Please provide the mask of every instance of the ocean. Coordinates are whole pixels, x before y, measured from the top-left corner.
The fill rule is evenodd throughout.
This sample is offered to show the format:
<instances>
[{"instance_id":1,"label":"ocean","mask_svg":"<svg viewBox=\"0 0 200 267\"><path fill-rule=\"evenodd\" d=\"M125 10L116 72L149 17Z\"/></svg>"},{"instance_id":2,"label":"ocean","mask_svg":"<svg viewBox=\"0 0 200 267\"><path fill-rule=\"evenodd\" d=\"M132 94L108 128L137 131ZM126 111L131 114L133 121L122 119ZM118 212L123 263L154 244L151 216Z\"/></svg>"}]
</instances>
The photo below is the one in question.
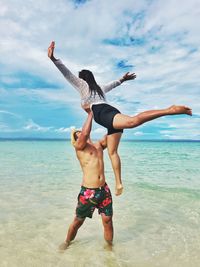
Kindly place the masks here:
<instances>
[{"instance_id":1,"label":"ocean","mask_svg":"<svg viewBox=\"0 0 200 267\"><path fill-rule=\"evenodd\" d=\"M94 267L170 267L200 267L200 142L155 142L149 141L131 142L127 141L121 142L119 150L122 163L122 178L124 186L124 194L118 197L114 196L114 177L107 151L104 152L105 158L105 171L108 185L113 193L114 217L114 245L112 250L108 250L104 242L101 218L96 210L92 219L87 219L79 231L76 238L65 252L61 253L58 249L59 244L63 242L69 225L73 221L82 175L81 170L73 148L69 141L45 140L9 140L0 142L0 267L7 267Z\"/></svg>"}]
</instances>

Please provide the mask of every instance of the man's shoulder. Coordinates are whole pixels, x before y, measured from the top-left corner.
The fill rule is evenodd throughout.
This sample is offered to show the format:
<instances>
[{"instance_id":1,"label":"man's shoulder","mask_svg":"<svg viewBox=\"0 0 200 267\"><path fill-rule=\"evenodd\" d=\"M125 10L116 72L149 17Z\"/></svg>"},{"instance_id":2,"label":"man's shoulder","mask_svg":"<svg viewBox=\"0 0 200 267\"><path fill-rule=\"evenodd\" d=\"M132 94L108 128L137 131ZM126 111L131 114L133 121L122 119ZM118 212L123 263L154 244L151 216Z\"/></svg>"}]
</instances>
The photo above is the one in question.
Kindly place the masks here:
<instances>
[{"instance_id":1,"label":"man's shoulder","mask_svg":"<svg viewBox=\"0 0 200 267\"><path fill-rule=\"evenodd\" d=\"M83 152L87 150L89 150L87 149L93 146L93 144L86 143L84 147L82 148L81 148L77 145L76 144L75 142L74 147L77 153L79 150L79 152Z\"/></svg>"}]
</instances>

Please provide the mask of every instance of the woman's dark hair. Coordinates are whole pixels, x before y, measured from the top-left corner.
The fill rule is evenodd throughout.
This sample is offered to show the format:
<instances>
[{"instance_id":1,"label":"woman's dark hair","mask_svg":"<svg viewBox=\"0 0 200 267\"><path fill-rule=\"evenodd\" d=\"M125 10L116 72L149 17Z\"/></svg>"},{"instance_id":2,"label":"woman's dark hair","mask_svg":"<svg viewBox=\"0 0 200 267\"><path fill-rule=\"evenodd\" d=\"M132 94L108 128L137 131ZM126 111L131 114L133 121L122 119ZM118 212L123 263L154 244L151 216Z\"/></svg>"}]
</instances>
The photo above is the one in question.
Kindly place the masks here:
<instances>
[{"instance_id":1,"label":"woman's dark hair","mask_svg":"<svg viewBox=\"0 0 200 267\"><path fill-rule=\"evenodd\" d=\"M94 76L92 72L88 70L81 70L79 73L79 78L83 79L84 80L88 83L89 87L90 93L94 95L98 94L100 98L103 98L104 100L104 94L102 90L98 84L96 82Z\"/></svg>"}]
</instances>

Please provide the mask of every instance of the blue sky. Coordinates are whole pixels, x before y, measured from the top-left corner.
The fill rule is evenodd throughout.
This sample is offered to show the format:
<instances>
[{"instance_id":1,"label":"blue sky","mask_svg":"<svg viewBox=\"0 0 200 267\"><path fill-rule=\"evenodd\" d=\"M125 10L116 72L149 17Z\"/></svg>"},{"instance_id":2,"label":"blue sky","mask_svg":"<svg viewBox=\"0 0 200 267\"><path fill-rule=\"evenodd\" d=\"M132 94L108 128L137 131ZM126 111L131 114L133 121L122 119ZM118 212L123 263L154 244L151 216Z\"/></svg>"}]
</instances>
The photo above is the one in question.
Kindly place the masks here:
<instances>
[{"instance_id":1,"label":"blue sky","mask_svg":"<svg viewBox=\"0 0 200 267\"><path fill-rule=\"evenodd\" d=\"M0 50L1 54L0 69L0 137L11 138L21 137L54 138L69 138L71 127L81 127L86 115L80 106L79 94L69 85L48 58L46 51L51 40L56 40L56 56L62 59L76 75L80 69L86 68L92 70L99 84L103 84L119 78L128 71L137 73L137 79L123 84L107 94L107 101L117 107L122 113L132 115L150 109L159 109L167 107L173 104L184 104L193 108L194 117L182 116L163 117L131 130L125 130L123 139L200 139L200 74L199 70L200 56L200 6L198 0L161 1L107 0L74 1L70 0L45 1L0 0ZM94 123L91 137L98 138L106 132L102 127Z\"/></svg>"}]
</instances>

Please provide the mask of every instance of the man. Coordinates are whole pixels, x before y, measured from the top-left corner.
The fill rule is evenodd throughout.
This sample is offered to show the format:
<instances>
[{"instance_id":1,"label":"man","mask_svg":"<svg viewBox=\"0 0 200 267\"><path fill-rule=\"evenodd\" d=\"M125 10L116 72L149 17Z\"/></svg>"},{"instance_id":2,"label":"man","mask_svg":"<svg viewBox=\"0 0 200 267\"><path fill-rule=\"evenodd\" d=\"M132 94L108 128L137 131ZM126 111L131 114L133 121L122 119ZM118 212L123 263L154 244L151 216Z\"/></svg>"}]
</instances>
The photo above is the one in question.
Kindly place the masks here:
<instances>
[{"instance_id":1,"label":"man","mask_svg":"<svg viewBox=\"0 0 200 267\"><path fill-rule=\"evenodd\" d=\"M72 143L76 151L76 154L81 166L83 174L82 186L80 192L78 196L78 202L76 210L76 214L74 219L68 230L66 238L63 244L61 244L59 248L62 250L66 249L70 244L71 241L74 240L78 230L84 222L87 217L92 218L93 213L96 207L98 210L99 214L101 214L102 221L104 228L104 237L107 242L110 246L112 245L113 235L113 228L112 217L113 213L112 206L112 198L111 193L108 186L105 181L104 167L103 154L103 149L105 149L107 145L106 142L106 136L101 140L95 143L92 142L90 138L90 134L92 123L93 116L91 111L89 111L87 119L81 131L73 131L71 137Z\"/></svg>"}]
</instances>

